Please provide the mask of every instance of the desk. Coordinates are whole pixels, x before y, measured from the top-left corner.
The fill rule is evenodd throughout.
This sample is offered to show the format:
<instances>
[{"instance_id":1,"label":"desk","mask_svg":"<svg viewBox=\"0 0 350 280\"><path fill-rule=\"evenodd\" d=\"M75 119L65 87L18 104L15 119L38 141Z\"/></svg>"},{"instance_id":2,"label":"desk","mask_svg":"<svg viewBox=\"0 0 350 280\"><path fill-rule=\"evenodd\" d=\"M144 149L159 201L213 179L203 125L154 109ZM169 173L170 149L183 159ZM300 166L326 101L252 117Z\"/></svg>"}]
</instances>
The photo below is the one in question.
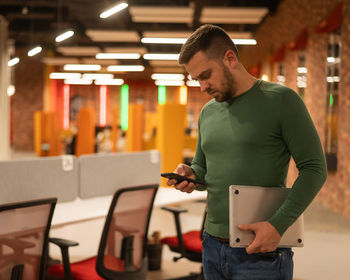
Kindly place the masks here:
<instances>
[{"instance_id":1,"label":"desk","mask_svg":"<svg viewBox=\"0 0 350 280\"><path fill-rule=\"evenodd\" d=\"M76 223L97 219L106 216L113 196L108 196L98 197L87 199L79 199L69 202L57 203L52 220L52 228L56 228ZM156 196L154 204L155 207L159 207L170 204L191 200L206 199L207 193L206 191L195 191L190 194L179 191L171 187L159 187Z\"/></svg>"}]
</instances>

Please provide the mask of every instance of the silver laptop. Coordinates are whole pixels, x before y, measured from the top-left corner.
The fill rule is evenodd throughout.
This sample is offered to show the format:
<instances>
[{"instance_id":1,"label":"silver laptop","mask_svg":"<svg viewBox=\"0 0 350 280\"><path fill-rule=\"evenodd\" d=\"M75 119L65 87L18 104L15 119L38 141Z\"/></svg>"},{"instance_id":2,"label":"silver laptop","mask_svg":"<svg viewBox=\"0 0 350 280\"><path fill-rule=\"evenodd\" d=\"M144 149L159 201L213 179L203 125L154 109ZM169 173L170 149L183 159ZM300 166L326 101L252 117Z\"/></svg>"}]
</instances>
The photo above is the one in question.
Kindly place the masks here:
<instances>
[{"instance_id":1,"label":"silver laptop","mask_svg":"<svg viewBox=\"0 0 350 280\"><path fill-rule=\"evenodd\" d=\"M230 246L233 247L247 247L254 239L254 233L249 231L241 231L238 227L239 224L249 224L268 220L279 208L287 197L289 190L288 188L249 186L245 186L231 185L229 188L229 208ZM304 247L304 229L303 214L287 230L282 237L278 247Z\"/></svg>"}]
</instances>

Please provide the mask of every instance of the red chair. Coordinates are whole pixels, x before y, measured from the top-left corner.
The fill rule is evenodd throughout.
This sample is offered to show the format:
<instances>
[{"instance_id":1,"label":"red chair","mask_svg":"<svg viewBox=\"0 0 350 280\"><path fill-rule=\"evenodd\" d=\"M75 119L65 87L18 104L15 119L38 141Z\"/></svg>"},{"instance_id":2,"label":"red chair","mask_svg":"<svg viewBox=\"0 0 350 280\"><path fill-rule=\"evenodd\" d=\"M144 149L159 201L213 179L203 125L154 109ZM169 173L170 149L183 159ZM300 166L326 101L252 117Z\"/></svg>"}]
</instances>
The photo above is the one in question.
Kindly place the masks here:
<instances>
[{"instance_id":1,"label":"red chair","mask_svg":"<svg viewBox=\"0 0 350 280\"><path fill-rule=\"evenodd\" d=\"M68 251L69 247L78 245L78 243L71 241L59 239L51 239L52 242L61 248L63 264L54 265L49 267L47 271L47 279L55 279L94 280L107 279L130 280L139 280L146 279L148 263L146 251L148 227L154 200L158 185L146 185L142 186L123 188L115 192L105 223L100 242L97 256L78 262L70 264Z\"/></svg>"},{"instance_id":2,"label":"red chair","mask_svg":"<svg viewBox=\"0 0 350 280\"><path fill-rule=\"evenodd\" d=\"M161 243L169 246L169 249L172 251L180 254L181 255L173 258L175 262L180 259L185 258L191 261L198 262L202 262L202 236L205 220L206 214L206 210L205 212L201 228L200 230L193 230L182 234L180 219L180 214L188 211L184 209L171 207L162 207L162 209L173 213L175 222L177 236L165 237L161 239ZM200 273L191 273L190 275L172 279L175 280L189 280L193 279L197 280L204 279L202 270ZM204 200L199 202L205 202Z\"/></svg>"},{"instance_id":3,"label":"red chair","mask_svg":"<svg viewBox=\"0 0 350 280\"><path fill-rule=\"evenodd\" d=\"M4 279L19 280L23 279L28 280L45 280L45 268L48 244L48 237L53 213L57 200L56 198L48 198L0 205L0 279Z\"/></svg>"}]
</instances>

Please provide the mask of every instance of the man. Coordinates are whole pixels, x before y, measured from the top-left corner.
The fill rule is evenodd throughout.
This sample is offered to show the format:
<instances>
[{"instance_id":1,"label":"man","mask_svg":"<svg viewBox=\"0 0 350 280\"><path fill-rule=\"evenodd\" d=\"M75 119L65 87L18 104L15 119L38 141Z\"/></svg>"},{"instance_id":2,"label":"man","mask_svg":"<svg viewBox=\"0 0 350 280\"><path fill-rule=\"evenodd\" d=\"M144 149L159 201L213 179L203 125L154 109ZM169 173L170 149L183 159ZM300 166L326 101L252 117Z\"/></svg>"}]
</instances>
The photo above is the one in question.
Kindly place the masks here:
<instances>
[{"instance_id":1,"label":"man","mask_svg":"<svg viewBox=\"0 0 350 280\"><path fill-rule=\"evenodd\" d=\"M191 165L179 164L175 172L188 177L206 181L208 210L203 237L203 267L205 279L209 280L230 279L264 280L273 279L292 279L293 271L293 253L290 248L277 248L283 233L299 217L314 198L326 180L327 174L324 156L317 132L304 104L297 94L289 88L256 79L249 74L242 65L235 45L222 28L212 25L203 25L193 33L181 49L179 63L183 64L192 78L199 81L201 90L214 98L202 108L198 123L198 140L195 156ZM253 186L274 186L285 187L286 178L291 155L296 163L299 173L286 200L269 220L249 225L240 225L240 230L254 231L255 239L247 248L231 248L228 243L229 233L229 208L228 189L231 184ZM195 189L204 190L186 181L177 184L176 180L167 180L168 185L173 185L180 191L190 193Z\"/></svg>"}]
</instances>

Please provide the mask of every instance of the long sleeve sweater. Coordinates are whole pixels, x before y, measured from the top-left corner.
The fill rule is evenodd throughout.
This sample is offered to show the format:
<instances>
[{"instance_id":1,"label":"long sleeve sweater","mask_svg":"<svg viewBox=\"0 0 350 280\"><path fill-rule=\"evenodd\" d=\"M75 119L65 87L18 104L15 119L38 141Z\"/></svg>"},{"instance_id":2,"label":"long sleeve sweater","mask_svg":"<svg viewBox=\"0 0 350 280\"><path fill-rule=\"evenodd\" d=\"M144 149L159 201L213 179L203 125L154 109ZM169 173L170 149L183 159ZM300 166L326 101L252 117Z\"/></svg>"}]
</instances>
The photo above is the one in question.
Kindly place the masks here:
<instances>
[{"instance_id":1,"label":"long sleeve sweater","mask_svg":"<svg viewBox=\"0 0 350 280\"><path fill-rule=\"evenodd\" d=\"M248 91L226 102L217 102L213 99L204 106L200 114L198 122L198 141L195 155L191 166L197 178L207 182L208 201L208 209L205 229L211 235L223 238L229 238L229 185L239 185L273 187L286 187L286 179L291 155L295 162L299 173L284 203L268 221L274 226L281 235L303 212L315 197L326 180L327 172L324 155L318 134L302 100L292 89L276 84L258 80Z\"/></svg>"}]
</instances>

